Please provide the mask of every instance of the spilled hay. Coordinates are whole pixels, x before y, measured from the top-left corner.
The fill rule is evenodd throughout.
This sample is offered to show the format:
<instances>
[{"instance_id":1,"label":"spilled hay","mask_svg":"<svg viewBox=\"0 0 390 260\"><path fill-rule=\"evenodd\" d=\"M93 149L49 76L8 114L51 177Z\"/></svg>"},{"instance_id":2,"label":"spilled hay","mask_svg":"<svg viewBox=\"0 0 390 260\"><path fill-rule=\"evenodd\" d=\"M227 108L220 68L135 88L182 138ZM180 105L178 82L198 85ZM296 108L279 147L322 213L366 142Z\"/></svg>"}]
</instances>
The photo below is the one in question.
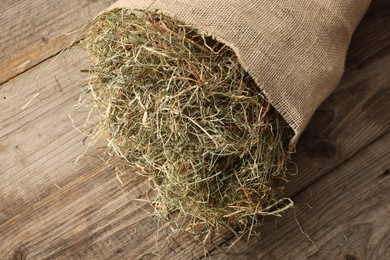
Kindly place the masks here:
<instances>
[{"instance_id":1,"label":"spilled hay","mask_svg":"<svg viewBox=\"0 0 390 260\"><path fill-rule=\"evenodd\" d=\"M288 144L293 132L263 94L247 72L243 70L234 52L226 46L199 32L191 26L161 14L127 9L116 9L104 13L95 19L84 34L80 45L88 51L91 61L88 85L91 109L99 115L99 132L107 141L109 149L148 178L157 196L151 202L157 214L166 219L177 228L208 237L227 227L239 235L250 232L261 223L263 216L278 215L293 204L290 199L278 199L278 190L285 184L288 158ZM186 219L184 227L177 223L180 219Z\"/></svg>"}]
</instances>

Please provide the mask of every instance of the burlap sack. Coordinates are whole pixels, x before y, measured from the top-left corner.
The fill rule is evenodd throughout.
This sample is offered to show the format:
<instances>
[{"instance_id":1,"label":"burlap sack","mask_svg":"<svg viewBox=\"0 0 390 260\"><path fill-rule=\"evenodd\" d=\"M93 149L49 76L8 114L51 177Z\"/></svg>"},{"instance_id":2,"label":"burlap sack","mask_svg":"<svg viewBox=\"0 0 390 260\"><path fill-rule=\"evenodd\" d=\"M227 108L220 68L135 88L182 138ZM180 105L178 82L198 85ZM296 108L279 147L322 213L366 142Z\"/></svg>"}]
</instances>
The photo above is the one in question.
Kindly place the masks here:
<instances>
[{"instance_id":1,"label":"burlap sack","mask_svg":"<svg viewBox=\"0 0 390 260\"><path fill-rule=\"evenodd\" d=\"M275 107L282 115L296 133L291 143L295 144L313 114L318 107L331 93L339 82L343 72L346 53L353 32L369 5L370 0L121 0L110 8L124 7L153 10L157 10L195 26L202 32L213 37L231 47L239 58L242 65L250 74Z\"/></svg>"}]
</instances>

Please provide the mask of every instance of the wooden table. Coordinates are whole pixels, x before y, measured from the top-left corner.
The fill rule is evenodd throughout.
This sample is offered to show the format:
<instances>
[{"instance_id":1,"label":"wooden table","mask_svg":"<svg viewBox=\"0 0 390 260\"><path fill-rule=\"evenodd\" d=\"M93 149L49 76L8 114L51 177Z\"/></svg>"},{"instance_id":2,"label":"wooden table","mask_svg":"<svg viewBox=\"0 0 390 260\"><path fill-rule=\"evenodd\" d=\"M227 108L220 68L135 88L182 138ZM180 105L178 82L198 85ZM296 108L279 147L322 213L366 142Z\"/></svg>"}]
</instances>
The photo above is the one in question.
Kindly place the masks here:
<instances>
[{"instance_id":1,"label":"wooden table","mask_svg":"<svg viewBox=\"0 0 390 260\"><path fill-rule=\"evenodd\" d=\"M105 164L98 158L102 150L97 147L90 148L78 162L74 162L86 149L82 136L73 126L68 114L73 118L75 127L82 127L86 112L71 107L77 101L85 53L76 49L55 56L74 37L86 22L110 5L114 1L78 0L61 1L57 0L2 0L0 4L0 239L0 259L194 259L204 257L203 248L193 243L190 237L182 233L166 239L168 226L149 215L150 206L142 199L148 189L142 180L130 171L124 172L119 161L112 161L110 165ZM299 143L295 159L300 173L288 184L286 195L292 197L296 205L281 218L268 218L269 225L261 227L262 239L240 240L226 253L226 249L234 240L231 234L224 234L216 238L213 244L206 246L214 259L390 259L390 0L373 0L371 7L354 36L347 60L346 71L341 83L332 96L319 108ZM21 109L37 92L37 86L41 93L26 108ZM122 171L117 178L117 168Z\"/></svg>"}]
</instances>

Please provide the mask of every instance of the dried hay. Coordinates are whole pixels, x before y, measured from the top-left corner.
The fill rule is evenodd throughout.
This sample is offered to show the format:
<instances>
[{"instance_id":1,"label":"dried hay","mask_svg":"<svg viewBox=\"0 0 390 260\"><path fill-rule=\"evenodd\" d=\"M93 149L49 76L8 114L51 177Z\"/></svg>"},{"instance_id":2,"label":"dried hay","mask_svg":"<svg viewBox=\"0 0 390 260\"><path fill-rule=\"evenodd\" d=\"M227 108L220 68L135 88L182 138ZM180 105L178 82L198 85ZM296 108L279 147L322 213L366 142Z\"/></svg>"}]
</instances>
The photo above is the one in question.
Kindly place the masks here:
<instances>
[{"instance_id":1,"label":"dried hay","mask_svg":"<svg viewBox=\"0 0 390 260\"><path fill-rule=\"evenodd\" d=\"M81 44L88 52L92 62L88 90L91 94L92 109L100 114L99 131L107 139L109 148L149 179L157 195L152 202L157 214L165 218L178 229L201 235L204 240L227 226L238 235L252 233L254 227L260 226L263 216L278 215L293 204L290 199L277 199L278 190L285 184L288 158L288 144L293 132L263 94L248 74L240 65L236 56L230 48L200 33L191 26L161 14L125 9L116 9L100 15L85 32ZM178 220L186 219L184 227Z\"/></svg>"}]
</instances>

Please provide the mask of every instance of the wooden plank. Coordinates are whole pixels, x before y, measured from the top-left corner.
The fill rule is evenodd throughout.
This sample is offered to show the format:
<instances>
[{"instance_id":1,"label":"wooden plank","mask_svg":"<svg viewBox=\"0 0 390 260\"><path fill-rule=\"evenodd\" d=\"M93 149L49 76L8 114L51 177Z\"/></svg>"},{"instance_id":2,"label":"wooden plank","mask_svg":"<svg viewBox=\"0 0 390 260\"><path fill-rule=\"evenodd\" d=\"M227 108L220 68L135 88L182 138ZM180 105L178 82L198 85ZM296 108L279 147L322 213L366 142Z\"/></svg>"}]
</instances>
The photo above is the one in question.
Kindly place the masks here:
<instances>
[{"instance_id":1,"label":"wooden plank","mask_svg":"<svg viewBox=\"0 0 390 260\"><path fill-rule=\"evenodd\" d=\"M136 236L139 240L150 233L136 232L137 225L156 225L155 221L145 218L142 209L130 205L130 201L124 196L115 178L111 175L112 169L108 168L103 164L99 164L99 166L78 177L75 181L71 182L54 192L48 197L26 207L18 214L4 222L0 225L1 237L5 238L0 245L0 250L3 258L10 259L21 253L27 259L42 259L46 257L67 256L69 252L73 255L81 255L77 252L89 249L89 255L94 254L102 256L108 256L114 253L116 249L123 247ZM101 239L106 240L110 250L103 248L95 251L94 247ZM124 236L119 235L124 232Z\"/></svg>"},{"instance_id":2,"label":"wooden plank","mask_svg":"<svg viewBox=\"0 0 390 260\"><path fill-rule=\"evenodd\" d=\"M76 126L80 127L84 120L86 115L85 111L72 111L72 107L80 94L78 76L83 57L80 52L74 51L71 59L60 57L51 63L48 61L13 79L2 85L0 91L2 112L0 116L0 159L1 163L0 174L0 196L1 200L0 207L0 223L14 215L21 209L32 203L45 197L92 167L101 160L91 157L75 165L74 160L83 153L86 148L81 141L85 138L72 127L68 114L72 112ZM21 109L36 92L36 78L38 74L42 75L37 84L41 87L41 95L35 99L26 110ZM44 70L50 64L49 73ZM99 150L95 150L91 155L97 154Z\"/></svg>"},{"instance_id":3,"label":"wooden plank","mask_svg":"<svg viewBox=\"0 0 390 260\"><path fill-rule=\"evenodd\" d=\"M108 167L102 163L64 186L56 192L26 207L13 217L0 224L0 236L5 238L0 245L1 258L10 259L19 255L29 259L41 259L45 258L56 259L109 259L117 258L128 259L149 259L168 252L175 254L183 249L188 256L184 259L191 259L193 255L191 242L191 238L179 234L180 242L186 241L186 244L180 244L171 243L168 247L165 235L169 229L165 226L159 227L158 221L145 212L152 210L147 203L134 201L135 198L145 199L143 195L146 189L141 179L135 174L122 179L129 188L127 197L123 194L115 175L114 167ZM199 253L204 249L199 248Z\"/></svg>"},{"instance_id":4,"label":"wooden plank","mask_svg":"<svg viewBox=\"0 0 390 260\"><path fill-rule=\"evenodd\" d=\"M51 1L40 0L28 1L24 0L8 1L2 0L0 4L0 24L2 28L0 31L0 84L28 69L58 52L72 39L76 38L78 30L100 12L116 1L114 0L105 0L101 1L87 0L80 1L76 0L60 1L61 0Z\"/></svg>"},{"instance_id":5,"label":"wooden plank","mask_svg":"<svg viewBox=\"0 0 390 260\"><path fill-rule=\"evenodd\" d=\"M390 132L351 158L345 163L300 193L295 199L297 203L294 209L287 212L284 218L273 225L268 225L261 229L263 235L261 241L253 239L248 243L241 241L227 253L222 249L215 250L212 255L214 259L352 259L390 259L390 221L389 217L390 209L390 158L389 148L390 144Z\"/></svg>"}]
</instances>

